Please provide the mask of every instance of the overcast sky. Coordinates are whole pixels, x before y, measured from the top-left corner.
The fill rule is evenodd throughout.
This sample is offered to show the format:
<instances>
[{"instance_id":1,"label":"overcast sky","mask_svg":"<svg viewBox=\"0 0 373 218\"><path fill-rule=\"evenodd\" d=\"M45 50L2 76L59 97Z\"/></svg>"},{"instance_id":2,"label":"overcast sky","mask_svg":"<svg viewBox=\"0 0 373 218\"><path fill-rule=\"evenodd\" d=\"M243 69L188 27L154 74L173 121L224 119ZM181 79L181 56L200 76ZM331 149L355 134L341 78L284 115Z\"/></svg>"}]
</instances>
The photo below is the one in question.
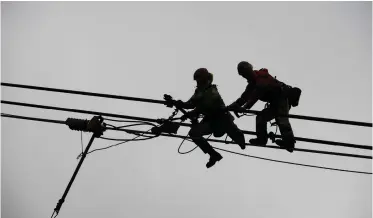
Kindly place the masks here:
<instances>
[{"instance_id":1,"label":"overcast sky","mask_svg":"<svg viewBox=\"0 0 373 218\"><path fill-rule=\"evenodd\" d=\"M300 87L303 91L299 106L290 110L293 114L372 122L372 2L1 2L1 81L6 82L156 99L161 100L165 93L186 101L194 92L193 71L204 66L214 73L214 81L227 104L233 102L244 90L247 82L237 75L236 64L243 60L251 62L256 69L266 67L271 74L287 84ZM239 218L264 218L275 217L298 218L372 218L372 176L288 165L223 153L224 158L211 169L204 167L209 158L199 148L187 155L181 155L176 152L181 139L160 137L149 141L133 142L88 155L61 209L59 217L116 218L122 217ZM69 181L78 162L76 158L81 149L79 132L69 130L67 126L6 118L1 118L2 135L1 176L2 218L31 218L50 217ZM167 118L173 110L162 105L1 87L1 99L154 118ZM368 145L372 145L372 128L342 125L291 119L295 136ZM298 152L290 153L283 150L249 147L242 153L263 157L321 166L372 172L372 160ZM91 115L1 105L1 112L28 116L64 120L69 117L91 119ZM371 155L371 151L363 151L297 141L296 148L314 149ZM255 131L255 117L243 117L235 121L241 129ZM129 138L133 136L107 130L105 137ZM111 145L110 141L95 139L92 149ZM218 147L241 152L237 145L213 144ZM182 148L184 152L195 146L187 141ZM260 111L265 104L259 103L252 108ZM84 146L88 142L90 134L84 133ZM185 135L189 129L182 127L178 132Z\"/></svg>"}]
</instances>

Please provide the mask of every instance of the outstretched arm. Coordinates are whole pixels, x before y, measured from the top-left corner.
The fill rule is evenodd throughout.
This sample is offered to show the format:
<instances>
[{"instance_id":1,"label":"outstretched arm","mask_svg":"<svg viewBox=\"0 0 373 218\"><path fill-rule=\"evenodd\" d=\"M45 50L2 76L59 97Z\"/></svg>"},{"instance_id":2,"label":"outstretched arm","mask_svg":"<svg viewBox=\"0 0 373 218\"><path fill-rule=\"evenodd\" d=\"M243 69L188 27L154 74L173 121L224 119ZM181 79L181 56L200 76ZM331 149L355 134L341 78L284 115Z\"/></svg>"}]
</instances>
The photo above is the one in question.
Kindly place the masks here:
<instances>
[{"instance_id":1,"label":"outstretched arm","mask_svg":"<svg viewBox=\"0 0 373 218\"><path fill-rule=\"evenodd\" d=\"M245 104L246 101L247 103L247 99L251 96L252 91L253 93L255 88L253 85L249 84L247 85L245 90L237 100L232 103L229 107L233 109L234 108L240 107Z\"/></svg>"},{"instance_id":2,"label":"outstretched arm","mask_svg":"<svg viewBox=\"0 0 373 218\"><path fill-rule=\"evenodd\" d=\"M251 92L251 94L246 102L244 106L245 109L250 109L259 99L259 94L257 90L253 90L253 92Z\"/></svg>"},{"instance_id":3,"label":"outstretched arm","mask_svg":"<svg viewBox=\"0 0 373 218\"><path fill-rule=\"evenodd\" d=\"M188 101L184 102L181 100L179 100L175 102L178 106L183 108L186 109L194 109L196 106L195 102L196 96L195 97L196 93L196 91L193 95Z\"/></svg>"},{"instance_id":4,"label":"outstretched arm","mask_svg":"<svg viewBox=\"0 0 373 218\"><path fill-rule=\"evenodd\" d=\"M191 109L195 108L194 94L188 101L183 104L183 107L186 109Z\"/></svg>"}]
</instances>

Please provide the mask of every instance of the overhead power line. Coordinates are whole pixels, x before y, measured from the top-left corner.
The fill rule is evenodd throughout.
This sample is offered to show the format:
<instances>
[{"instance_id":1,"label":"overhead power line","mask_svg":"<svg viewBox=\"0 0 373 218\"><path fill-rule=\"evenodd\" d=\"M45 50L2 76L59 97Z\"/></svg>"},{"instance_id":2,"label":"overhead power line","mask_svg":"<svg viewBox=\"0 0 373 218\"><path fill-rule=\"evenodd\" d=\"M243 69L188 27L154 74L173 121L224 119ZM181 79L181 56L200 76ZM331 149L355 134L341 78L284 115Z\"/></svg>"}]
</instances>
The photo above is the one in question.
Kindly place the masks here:
<instances>
[{"instance_id":1,"label":"overhead power line","mask_svg":"<svg viewBox=\"0 0 373 218\"><path fill-rule=\"evenodd\" d=\"M213 147L216 149L221 150L226 152L248 157L265 160L274 162L283 163L294 165L309 167L323 169L329 170L333 170L347 172L355 173L368 174L373 174L370 172L356 171L341 169L332 168L319 166L303 164L290 162L285 161L281 161L267 158L258 157L250 155L240 153L227 150L219 148Z\"/></svg>"},{"instance_id":2,"label":"overhead power line","mask_svg":"<svg viewBox=\"0 0 373 218\"><path fill-rule=\"evenodd\" d=\"M21 88L38 90L56 92L81 95L99 97L116 99L143 102L161 104L165 104L165 101L142 98L131 97L115 95L98 93L71 90L63 89L52 88L36 86L25 85L8 83L3 83L2 81L1 85L4 86Z\"/></svg>"},{"instance_id":3,"label":"overhead power line","mask_svg":"<svg viewBox=\"0 0 373 218\"><path fill-rule=\"evenodd\" d=\"M127 119L150 122L158 122L158 120L156 119L132 116L123 115L108 113L93 111L84 110L58 107L42 105L32 104L26 103L1 100L1 103L4 104L14 105L28 107L47 109L54 110L71 112L80 113L86 114L97 115ZM323 144L337 146L355 148L361 149L372 150L372 146L365 145L361 145L346 143L330 141L314 139L310 139L298 137L294 137L298 141L302 141L306 142ZM244 134L256 135L256 133L251 131L243 131ZM179 125L184 126L190 127L191 125L192 124L184 123L178 123ZM274 137L279 138L282 136L277 135Z\"/></svg>"},{"instance_id":4,"label":"overhead power line","mask_svg":"<svg viewBox=\"0 0 373 218\"><path fill-rule=\"evenodd\" d=\"M216 149L226 152L239 155L258 159L287 164L295 165L307 167L318 168L322 169L338 171L355 173L364 174L372 174L371 172L357 171L342 169L325 167L312 165L303 164L291 162L277 160L249 155L231 151L225 149L214 147ZM3 114L2 112L1 116L5 117L21 119L36 121L51 123L60 124L65 124L65 121L56 120L39 118L22 116L7 114ZM153 133L149 132L134 130L125 129L107 128L110 130L119 131L123 131L129 133L133 132L134 133L142 133L151 134ZM171 137L181 138L186 139L190 139L190 137L180 136L179 135L161 134L162 136ZM219 142L222 143L227 143L224 141L220 140L206 139L209 141Z\"/></svg>"},{"instance_id":5,"label":"overhead power line","mask_svg":"<svg viewBox=\"0 0 373 218\"><path fill-rule=\"evenodd\" d=\"M372 156L343 153L334 152L324 151L314 150L308 149L294 148L294 151L304 152L311 153L325 154L329 155L340 156L351 157L367 159L372 159ZM283 149L277 146L265 145L267 146L254 145L249 143L245 143L246 147L248 144L249 146L265 148L278 149ZM230 144L234 144L236 143L217 139L207 139L208 141L221 143ZM160 135L171 137L184 139L186 137L184 136L178 135L174 135L163 133ZM143 131L133 130L128 129L124 129L123 131L131 133L143 133ZM189 136L188 140L190 138Z\"/></svg>"},{"instance_id":6,"label":"overhead power line","mask_svg":"<svg viewBox=\"0 0 373 218\"><path fill-rule=\"evenodd\" d=\"M108 98L126 100L143 102L161 104L166 104L167 101L142 98L123 96L107 94L89 92L72 90L52 88L36 86L18 84L8 83L2 82L1 85L4 86L20 88L46 91L73 94L89 96ZM372 123L354 121L335 119L317 117L289 114L291 115L283 115L291 118L315 121L335 123L341 124L352 125L367 127L373 127ZM249 113L257 114L261 111L249 110L245 111Z\"/></svg>"},{"instance_id":7,"label":"overhead power line","mask_svg":"<svg viewBox=\"0 0 373 218\"><path fill-rule=\"evenodd\" d=\"M366 159L372 159L372 156L354 154L324 151L315 150L307 149L295 148L294 151L323 154L338 156L350 157ZM148 134L152 134L147 132L138 130L126 129L119 129L111 127L106 128L109 130L123 131L128 133L139 134L147 133ZM33 120L45 122L49 122L47 120L43 120L39 118L35 118L25 117L14 115L2 114L2 116L7 117L11 117L15 118ZM247 145L255 147L267 148L276 149L282 149L281 147L268 145L266 146L253 145L249 143L244 143ZM230 144L234 144L236 143L217 139L207 139L208 141L221 143ZM185 136L177 135L173 135L165 133L161 133L160 135L176 138L180 138L182 139L186 138ZM57 123L62 121L56 121Z\"/></svg>"}]
</instances>

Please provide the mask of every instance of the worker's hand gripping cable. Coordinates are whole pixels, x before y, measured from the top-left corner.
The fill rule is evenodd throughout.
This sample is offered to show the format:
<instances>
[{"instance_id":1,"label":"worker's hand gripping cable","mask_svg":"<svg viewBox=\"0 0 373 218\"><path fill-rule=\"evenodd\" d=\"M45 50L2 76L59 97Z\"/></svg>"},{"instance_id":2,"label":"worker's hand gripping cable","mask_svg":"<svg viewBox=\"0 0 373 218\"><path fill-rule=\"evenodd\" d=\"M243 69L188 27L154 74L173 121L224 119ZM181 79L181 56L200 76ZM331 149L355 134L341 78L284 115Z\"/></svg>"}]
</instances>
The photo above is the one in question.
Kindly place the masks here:
<instances>
[{"instance_id":1,"label":"worker's hand gripping cable","mask_svg":"<svg viewBox=\"0 0 373 218\"><path fill-rule=\"evenodd\" d=\"M190 119L193 125L194 124L198 122L196 118L192 116L192 114L186 111L182 106L183 102L174 100L170 95L165 94L164 97L166 104L167 107L175 107L174 111L170 117L166 119L158 119L157 122L162 125L155 127L154 126L151 130L152 133L159 135L162 133L165 133L176 134L180 126L180 124L172 121L181 120L181 122L180 123L186 120L186 119ZM175 118L175 117L180 110L183 114L183 116Z\"/></svg>"}]
</instances>

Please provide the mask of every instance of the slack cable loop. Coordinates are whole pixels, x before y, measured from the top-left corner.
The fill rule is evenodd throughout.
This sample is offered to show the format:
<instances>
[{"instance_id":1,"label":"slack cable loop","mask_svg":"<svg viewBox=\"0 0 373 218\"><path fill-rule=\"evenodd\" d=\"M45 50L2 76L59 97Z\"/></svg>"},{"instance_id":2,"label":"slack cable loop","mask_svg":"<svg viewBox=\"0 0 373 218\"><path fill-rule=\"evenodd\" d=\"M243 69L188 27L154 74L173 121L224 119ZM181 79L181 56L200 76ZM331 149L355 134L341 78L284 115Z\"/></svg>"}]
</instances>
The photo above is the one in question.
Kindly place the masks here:
<instances>
[{"instance_id":1,"label":"slack cable loop","mask_svg":"<svg viewBox=\"0 0 373 218\"><path fill-rule=\"evenodd\" d=\"M190 135L189 134L183 138L183 140L179 146L178 151L179 154L185 154L189 153L193 151L198 147L197 145L192 149L186 152L180 152L180 149L185 140L193 142L193 140L186 138ZM209 139L210 138L212 134L211 134L205 139Z\"/></svg>"},{"instance_id":2,"label":"slack cable loop","mask_svg":"<svg viewBox=\"0 0 373 218\"><path fill-rule=\"evenodd\" d=\"M116 146L117 146L124 143L131 141L137 138L138 137L140 136L138 136L132 139L128 139L130 140L125 141L112 145L102 148L96 149L93 150L88 152L87 155L88 157L88 153L89 154L96 151L103 150ZM80 159L82 156L82 154L79 154L77 157L77 159Z\"/></svg>"},{"instance_id":3,"label":"slack cable loop","mask_svg":"<svg viewBox=\"0 0 373 218\"><path fill-rule=\"evenodd\" d=\"M195 147L189 151L185 152L181 152L180 150L182 145L187 138L189 134L184 138L183 139L179 146L178 151L179 154L186 154L191 152L197 148L198 146Z\"/></svg>"},{"instance_id":4,"label":"slack cable loop","mask_svg":"<svg viewBox=\"0 0 373 218\"><path fill-rule=\"evenodd\" d=\"M126 139L119 143L112 145L102 148L95 149L88 152L87 155L89 154L97 151L109 149L109 148L117 146L131 141L140 141L152 139L156 137L157 137L159 136L155 136L143 139L136 139L142 136L148 132L151 130L149 130L131 139ZM80 155L76 158L80 158L82 156ZM107 138L99 137L105 139ZM110 140L109 138L108 140Z\"/></svg>"},{"instance_id":5,"label":"slack cable loop","mask_svg":"<svg viewBox=\"0 0 373 218\"><path fill-rule=\"evenodd\" d=\"M186 154L191 152L195 150L198 146L196 146L192 149L186 152L182 152L180 151L181 147L185 140L187 140L187 138L189 135L189 134L185 136L179 146L178 151L179 154Z\"/></svg>"}]
</instances>

